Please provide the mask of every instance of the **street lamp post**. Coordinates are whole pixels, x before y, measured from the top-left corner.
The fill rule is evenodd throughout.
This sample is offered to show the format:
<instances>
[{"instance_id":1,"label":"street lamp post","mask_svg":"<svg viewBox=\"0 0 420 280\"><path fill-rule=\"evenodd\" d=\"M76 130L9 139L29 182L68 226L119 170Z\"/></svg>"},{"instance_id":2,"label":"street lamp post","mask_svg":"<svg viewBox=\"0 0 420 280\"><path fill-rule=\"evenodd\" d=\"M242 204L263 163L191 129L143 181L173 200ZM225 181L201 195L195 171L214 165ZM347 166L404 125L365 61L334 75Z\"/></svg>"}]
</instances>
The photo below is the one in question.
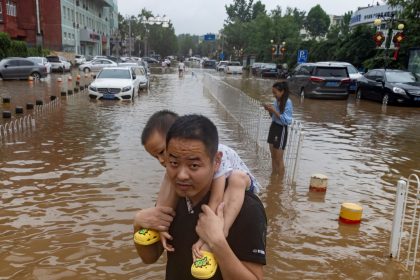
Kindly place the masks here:
<instances>
[{"instance_id":1,"label":"street lamp post","mask_svg":"<svg viewBox=\"0 0 420 280\"><path fill-rule=\"evenodd\" d=\"M283 42L274 44L274 40L272 38L270 41L272 48L271 46L272 57L272 61L274 61L274 56L284 56L284 54L286 50L286 43L284 40Z\"/></svg>"},{"instance_id":2,"label":"street lamp post","mask_svg":"<svg viewBox=\"0 0 420 280\"><path fill-rule=\"evenodd\" d=\"M384 68L386 69L388 65L388 51L391 46L391 39L396 48L393 59L397 61L400 44L405 38L403 31L405 27L401 20L396 20L394 12L389 16L380 15L374 20L374 24L377 28L377 31L373 37L376 44L379 49L384 42ZM382 22L385 22L385 28L387 33L386 37L381 30ZM394 35L394 27L396 27L398 31ZM395 26L396 22L398 24Z\"/></svg>"},{"instance_id":3,"label":"street lamp post","mask_svg":"<svg viewBox=\"0 0 420 280\"><path fill-rule=\"evenodd\" d=\"M149 55L148 44L148 36L149 32L148 25L152 25L156 24L159 25L161 24L163 28L165 28L169 27L170 21L165 15L163 17L159 17L159 15L156 17L152 17L145 19L141 20L141 23L144 24L146 32L144 40L145 40L145 44L144 42L145 48L145 56L147 56Z\"/></svg>"}]
</instances>

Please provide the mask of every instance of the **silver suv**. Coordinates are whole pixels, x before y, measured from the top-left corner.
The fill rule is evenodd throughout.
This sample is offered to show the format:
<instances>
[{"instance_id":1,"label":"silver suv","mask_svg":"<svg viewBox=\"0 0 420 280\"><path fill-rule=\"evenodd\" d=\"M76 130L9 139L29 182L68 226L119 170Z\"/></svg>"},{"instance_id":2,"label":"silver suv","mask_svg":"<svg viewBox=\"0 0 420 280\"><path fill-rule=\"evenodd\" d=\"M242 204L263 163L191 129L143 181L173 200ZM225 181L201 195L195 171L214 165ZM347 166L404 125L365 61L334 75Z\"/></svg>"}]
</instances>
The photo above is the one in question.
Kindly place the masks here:
<instances>
[{"instance_id":1,"label":"silver suv","mask_svg":"<svg viewBox=\"0 0 420 280\"><path fill-rule=\"evenodd\" d=\"M347 99L349 95L349 86L351 81L349 75L347 67L343 66L326 65L325 63L304 63L299 65L298 65L288 78L289 83L289 87L292 93L298 94L302 97L320 98L327 99Z\"/></svg>"}]
</instances>

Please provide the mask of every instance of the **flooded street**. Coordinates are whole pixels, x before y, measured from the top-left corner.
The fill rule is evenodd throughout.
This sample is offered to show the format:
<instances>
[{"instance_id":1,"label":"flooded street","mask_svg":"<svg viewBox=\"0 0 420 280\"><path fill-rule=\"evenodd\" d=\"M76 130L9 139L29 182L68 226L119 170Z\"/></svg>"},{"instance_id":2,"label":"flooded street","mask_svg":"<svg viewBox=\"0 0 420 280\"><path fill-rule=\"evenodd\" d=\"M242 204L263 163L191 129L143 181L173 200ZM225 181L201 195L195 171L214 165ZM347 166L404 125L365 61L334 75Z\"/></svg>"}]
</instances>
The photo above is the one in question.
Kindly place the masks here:
<instances>
[{"instance_id":1,"label":"flooded street","mask_svg":"<svg viewBox=\"0 0 420 280\"><path fill-rule=\"evenodd\" d=\"M235 123L208 93L203 92L202 72L198 69L195 76L188 74L182 80L175 74L153 75L150 91L141 93L134 101L90 101L86 93L78 93L62 98L59 94L73 88L75 81L58 83L56 79L62 75L52 74L46 81L35 83L24 81L0 81L0 99L10 95L12 104L0 104L0 112L41 99L47 104L51 95L60 97L60 104L36 115L36 127L0 139L0 279L164 279L165 257L153 265L144 265L137 256L132 239L132 219L136 210L153 206L164 171L157 161L146 153L140 142L140 134L149 116L159 109L170 109L180 114L201 113L213 120L218 127L221 141L237 150L264 188L260 196L266 208L268 222L266 279L411 279L399 264L389 259L389 243L397 179L420 172L420 151L418 144L420 137L420 108L383 106L366 100L356 101L354 94L346 101L312 100L291 96L294 106L294 117L303 123L305 133L296 185L289 186L270 178L270 164L256 156L255 146L245 142ZM272 100L271 85L275 81L233 76L222 79L262 102ZM337 221L342 202L355 202L363 205L363 222L359 225L343 225ZM312 173L323 173L329 177L327 194L309 193L309 180ZM82 77L81 86L90 80ZM0 125L7 121L0 118Z\"/></svg>"}]
</instances>

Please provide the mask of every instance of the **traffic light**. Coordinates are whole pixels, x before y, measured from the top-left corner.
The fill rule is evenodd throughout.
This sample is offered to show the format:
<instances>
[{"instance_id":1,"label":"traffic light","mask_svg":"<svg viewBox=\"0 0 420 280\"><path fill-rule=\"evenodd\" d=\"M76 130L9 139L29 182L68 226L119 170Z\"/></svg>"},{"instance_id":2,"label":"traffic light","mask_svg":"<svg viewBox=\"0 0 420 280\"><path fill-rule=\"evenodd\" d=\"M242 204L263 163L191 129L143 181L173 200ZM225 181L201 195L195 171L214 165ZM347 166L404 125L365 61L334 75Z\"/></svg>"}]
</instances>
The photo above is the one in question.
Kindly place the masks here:
<instances>
[{"instance_id":1,"label":"traffic light","mask_svg":"<svg viewBox=\"0 0 420 280\"><path fill-rule=\"evenodd\" d=\"M271 51L273 55L274 54L275 54L277 50L277 49L276 45L272 45Z\"/></svg>"}]
</instances>

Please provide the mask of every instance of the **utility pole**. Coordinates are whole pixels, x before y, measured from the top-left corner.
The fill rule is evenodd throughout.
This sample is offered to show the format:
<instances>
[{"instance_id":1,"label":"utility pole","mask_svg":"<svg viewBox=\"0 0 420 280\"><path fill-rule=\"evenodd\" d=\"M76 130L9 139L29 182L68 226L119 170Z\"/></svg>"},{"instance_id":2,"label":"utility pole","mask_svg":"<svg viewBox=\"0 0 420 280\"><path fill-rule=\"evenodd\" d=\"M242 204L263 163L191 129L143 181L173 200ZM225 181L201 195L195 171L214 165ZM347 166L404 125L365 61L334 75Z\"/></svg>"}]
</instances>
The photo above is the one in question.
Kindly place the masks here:
<instances>
[{"instance_id":1,"label":"utility pole","mask_svg":"<svg viewBox=\"0 0 420 280\"><path fill-rule=\"evenodd\" d=\"M129 32L128 36L129 44L129 57L131 57L131 15L129 18Z\"/></svg>"}]
</instances>

